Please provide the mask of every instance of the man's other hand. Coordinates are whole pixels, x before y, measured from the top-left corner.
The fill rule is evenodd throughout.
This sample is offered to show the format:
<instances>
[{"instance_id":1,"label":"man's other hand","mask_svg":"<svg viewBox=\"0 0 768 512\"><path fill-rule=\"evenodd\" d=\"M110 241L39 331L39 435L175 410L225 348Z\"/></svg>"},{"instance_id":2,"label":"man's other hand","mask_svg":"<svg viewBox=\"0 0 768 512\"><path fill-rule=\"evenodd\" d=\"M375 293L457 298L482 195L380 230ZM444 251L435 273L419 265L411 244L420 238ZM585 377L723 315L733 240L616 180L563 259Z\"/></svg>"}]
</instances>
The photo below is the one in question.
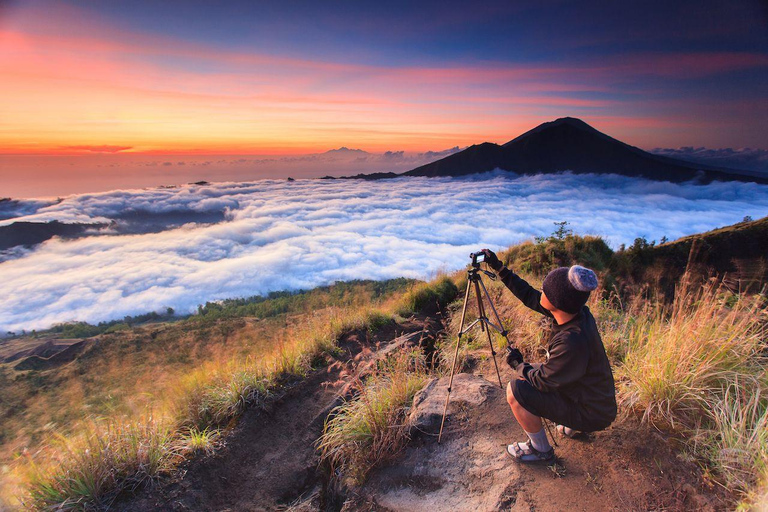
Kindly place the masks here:
<instances>
[{"instance_id":1,"label":"man's other hand","mask_svg":"<svg viewBox=\"0 0 768 512\"><path fill-rule=\"evenodd\" d=\"M517 348L513 348L511 345L506 348L506 361L509 366L514 370L523 362L523 355Z\"/></svg>"},{"instance_id":2,"label":"man's other hand","mask_svg":"<svg viewBox=\"0 0 768 512\"><path fill-rule=\"evenodd\" d=\"M493 270L498 272L503 267L502 263L494 252L488 249L482 249L481 251L485 257L485 261Z\"/></svg>"}]
</instances>

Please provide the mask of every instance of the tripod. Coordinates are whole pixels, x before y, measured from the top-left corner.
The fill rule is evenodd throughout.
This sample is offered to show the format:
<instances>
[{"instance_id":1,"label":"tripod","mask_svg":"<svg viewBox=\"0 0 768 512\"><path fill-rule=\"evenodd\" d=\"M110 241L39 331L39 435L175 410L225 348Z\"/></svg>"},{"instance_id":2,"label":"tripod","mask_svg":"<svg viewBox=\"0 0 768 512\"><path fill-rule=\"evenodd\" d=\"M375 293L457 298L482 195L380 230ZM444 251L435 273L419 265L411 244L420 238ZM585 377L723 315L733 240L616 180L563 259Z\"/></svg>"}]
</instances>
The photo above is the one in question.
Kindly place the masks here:
<instances>
[{"instance_id":1,"label":"tripod","mask_svg":"<svg viewBox=\"0 0 768 512\"><path fill-rule=\"evenodd\" d=\"M508 347L510 343L508 333L503 327L489 294L481 278L481 273L485 274L492 280L496 279L495 274L485 270L481 270L476 254L471 254L472 263L468 271L466 288L457 342L453 360L445 405L438 438L438 444L440 443L448 406L462 336L476 325L480 324L480 330L486 332L500 387L503 389L490 330L492 328L500 333L507 341ZM464 327L471 288L474 288L477 300L478 318L469 324L466 328ZM487 317L485 307L483 303L483 293L494 315L497 324L492 323Z\"/></svg>"}]
</instances>

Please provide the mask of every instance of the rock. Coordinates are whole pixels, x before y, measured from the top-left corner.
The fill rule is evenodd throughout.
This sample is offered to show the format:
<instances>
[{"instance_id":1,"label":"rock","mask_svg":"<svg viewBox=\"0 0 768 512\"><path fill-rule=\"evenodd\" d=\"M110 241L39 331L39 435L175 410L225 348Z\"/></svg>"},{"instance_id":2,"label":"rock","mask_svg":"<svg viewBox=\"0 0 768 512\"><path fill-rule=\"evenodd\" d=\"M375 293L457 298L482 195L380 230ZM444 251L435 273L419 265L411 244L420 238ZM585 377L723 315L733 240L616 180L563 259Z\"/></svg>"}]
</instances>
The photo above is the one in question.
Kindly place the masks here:
<instances>
[{"instance_id":1,"label":"rock","mask_svg":"<svg viewBox=\"0 0 768 512\"><path fill-rule=\"evenodd\" d=\"M411 428L427 432L436 432L440 426L450 377L430 380L425 387L415 395L409 418ZM459 373L454 377L447 414L449 416L456 413L459 409L468 406L478 406L485 403L494 389L494 385L480 376L463 373Z\"/></svg>"},{"instance_id":2,"label":"rock","mask_svg":"<svg viewBox=\"0 0 768 512\"><path fill-rule=\"evenodd\" d=\"M408 349L419 345L424 333L419 331L403 335L393 340L383 348L377 351L375 358L378 360L384 359L389 356L398 351Z\"/></svg>"}]
</instances>

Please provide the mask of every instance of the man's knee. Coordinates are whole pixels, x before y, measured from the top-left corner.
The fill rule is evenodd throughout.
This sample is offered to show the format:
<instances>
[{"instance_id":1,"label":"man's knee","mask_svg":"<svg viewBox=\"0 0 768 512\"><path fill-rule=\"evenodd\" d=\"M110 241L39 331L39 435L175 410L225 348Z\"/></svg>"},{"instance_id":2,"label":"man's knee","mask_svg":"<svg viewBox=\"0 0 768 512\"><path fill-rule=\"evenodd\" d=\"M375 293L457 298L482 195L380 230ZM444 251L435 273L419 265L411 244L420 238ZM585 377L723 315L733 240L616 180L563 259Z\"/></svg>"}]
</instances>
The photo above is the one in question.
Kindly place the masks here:
<instances>
[{"instance_id":1,"label":"man's knee","mask_svg":"<svg viewBox=\"0 0 768 512\"><path fill-rule=\"evenodd\" d=\"M506 389L506 396L508 404L513 407L517 405L517 402L514 396L514 395L511 382L509 382Z\"/></svg>"}]
</instances>

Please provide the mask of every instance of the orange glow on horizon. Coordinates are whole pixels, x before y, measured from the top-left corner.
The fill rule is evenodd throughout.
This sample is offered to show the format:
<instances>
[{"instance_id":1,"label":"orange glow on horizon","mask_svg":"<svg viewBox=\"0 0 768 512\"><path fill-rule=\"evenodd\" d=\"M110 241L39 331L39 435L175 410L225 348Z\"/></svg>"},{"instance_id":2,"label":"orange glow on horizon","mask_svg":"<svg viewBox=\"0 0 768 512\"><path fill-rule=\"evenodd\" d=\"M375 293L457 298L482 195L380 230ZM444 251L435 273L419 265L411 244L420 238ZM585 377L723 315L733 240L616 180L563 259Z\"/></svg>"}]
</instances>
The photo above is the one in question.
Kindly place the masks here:
<instances>
[{"instance_id":1,"label":"orange glow on horizon","mask_svg":"<svg viewBox=\"0 0 768 512\"><path fill-rule=\"evenodd\" d=\"M636 115L611 89L611 83L623 83L634 74L668 76L684 74L692 76L768 65L768 58L759 54L711 53L620 58L609 64L530 64L488 63L469 65L420 67L324 62L221 48L165 37L127 32L88 16L87 12L66 7L53 22L30 14L0 28L0 154L67 155L91 154L290 155L317 153L344 146L375 152L391 150L426 151L487 142L504 143L540 123L570 114L598 124L596 128L615 128L614 137L629 136L627 142L640 145L654 136L653 130L694 126L694 121L682 122L678 114ZM662 100L644 99L644 104L665 113ZM74 20L72 29L62 17Z\"/></svg>"}]
</instances>

